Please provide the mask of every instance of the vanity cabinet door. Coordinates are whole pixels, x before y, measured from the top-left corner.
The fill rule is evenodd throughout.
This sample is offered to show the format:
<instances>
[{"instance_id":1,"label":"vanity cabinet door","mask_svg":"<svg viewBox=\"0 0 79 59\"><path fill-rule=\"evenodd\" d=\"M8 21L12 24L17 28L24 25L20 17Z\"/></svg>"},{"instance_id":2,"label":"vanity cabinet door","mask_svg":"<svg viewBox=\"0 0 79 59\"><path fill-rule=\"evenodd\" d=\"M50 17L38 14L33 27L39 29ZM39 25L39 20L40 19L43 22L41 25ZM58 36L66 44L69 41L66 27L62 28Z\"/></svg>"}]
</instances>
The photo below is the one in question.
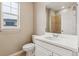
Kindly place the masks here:
<instances>
[{"instance_id":1,"label":"vanity cabinet door","mask_svg":"<svg viewBox=\"0 0 79 59\"><path fill-rule=\"evenodd\" d=\"M52 52L51 52L44 48L39 46L40 45L35 45L35 56L52 56Z\"/></svg>"}]
</instances>

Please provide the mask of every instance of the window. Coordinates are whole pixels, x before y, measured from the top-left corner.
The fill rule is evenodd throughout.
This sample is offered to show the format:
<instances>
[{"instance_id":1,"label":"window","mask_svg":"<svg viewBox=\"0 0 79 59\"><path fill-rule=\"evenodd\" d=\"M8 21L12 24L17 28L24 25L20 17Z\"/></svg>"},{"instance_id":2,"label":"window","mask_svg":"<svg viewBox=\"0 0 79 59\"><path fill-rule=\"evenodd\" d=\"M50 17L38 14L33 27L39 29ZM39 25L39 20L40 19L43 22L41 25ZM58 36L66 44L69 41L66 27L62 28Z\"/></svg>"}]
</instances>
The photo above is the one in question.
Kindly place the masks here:
<instances>
[{"instance_id":1,"label":"window","mask_svg":"<svg viewBox=\"0 0 79 59\"><path fill-rule=\"evenodd\" d=\"M20 27L20 7L19 9L20 6L18 2L2 2L1 8L2 6L1 19L2 19L1 22L1 28L4 29L16 29Z\"/></svg>"}]
</instances>

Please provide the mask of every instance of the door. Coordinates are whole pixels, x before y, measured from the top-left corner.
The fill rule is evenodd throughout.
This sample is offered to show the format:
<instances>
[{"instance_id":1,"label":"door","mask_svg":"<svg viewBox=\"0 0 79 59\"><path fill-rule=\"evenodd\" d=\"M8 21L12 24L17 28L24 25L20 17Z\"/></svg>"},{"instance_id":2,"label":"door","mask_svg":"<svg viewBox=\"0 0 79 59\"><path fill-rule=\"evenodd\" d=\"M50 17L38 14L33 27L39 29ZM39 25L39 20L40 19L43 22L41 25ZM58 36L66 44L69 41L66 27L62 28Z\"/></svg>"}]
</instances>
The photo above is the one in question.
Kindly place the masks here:
<instances>
[{"instance_id":1,"label":"door","mask_svg":"<svg viewBox=\"0 0 79 59\"><path fill-rule=\"evenodd\" d=\"M51 32L56 33L61 33L61 19L60 15L56 16L51 16Z\"/></svg>"}]
</instances>

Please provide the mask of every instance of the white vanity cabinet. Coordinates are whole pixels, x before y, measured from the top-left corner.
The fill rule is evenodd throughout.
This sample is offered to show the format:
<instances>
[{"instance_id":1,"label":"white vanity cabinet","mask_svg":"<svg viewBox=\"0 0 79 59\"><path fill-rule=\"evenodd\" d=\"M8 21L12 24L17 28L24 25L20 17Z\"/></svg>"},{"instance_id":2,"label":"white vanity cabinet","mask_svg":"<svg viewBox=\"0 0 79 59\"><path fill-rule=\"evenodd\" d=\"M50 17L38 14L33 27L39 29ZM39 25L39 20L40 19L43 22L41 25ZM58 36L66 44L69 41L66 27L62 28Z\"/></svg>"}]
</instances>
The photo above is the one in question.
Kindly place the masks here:
<instances>
[{"instance_id":1,"label":"white vanity cabinet","mask_svg":"<svg viewBox=\"0 0 79 59\"><path fill-rule=\"evenodd\" d=\"M44 41L38 39L34 39L33 41L35 44L35 56L68 56L77 55L77 53L72 51L73 50L70 50L57 46Z\"/></svg>"},{"instance_id":2,"label":"white vanity cabinet","mask_svg":"<svg viewBox=\"0 0 79 59\"><path fill-rule=\"evenodd\" d=\"M38 45L35 45L35 56L61 56L57 54L52 52L53 51L50 51Z\"/></svg>"},{"instance_id":3,"label":"white vanity cabinet","mask_svg":"<svg viewBox=\"0 0 79 59\"><path fill-rule=\"evenodd\" d=\"M52 56L61 56L55 53L53 53Z\"/></svg>"},{"instance_id":4,"label":"white vanity cabinet","mask_svg":"<svg viewBox=\"0 0 79 59\"><path fill-rule=\"evenodd\" d=\"M36 44L35 47L35 56L52 56L52 52L47 50L47 49L44 48Z\"/></svg>"}]
</instances>

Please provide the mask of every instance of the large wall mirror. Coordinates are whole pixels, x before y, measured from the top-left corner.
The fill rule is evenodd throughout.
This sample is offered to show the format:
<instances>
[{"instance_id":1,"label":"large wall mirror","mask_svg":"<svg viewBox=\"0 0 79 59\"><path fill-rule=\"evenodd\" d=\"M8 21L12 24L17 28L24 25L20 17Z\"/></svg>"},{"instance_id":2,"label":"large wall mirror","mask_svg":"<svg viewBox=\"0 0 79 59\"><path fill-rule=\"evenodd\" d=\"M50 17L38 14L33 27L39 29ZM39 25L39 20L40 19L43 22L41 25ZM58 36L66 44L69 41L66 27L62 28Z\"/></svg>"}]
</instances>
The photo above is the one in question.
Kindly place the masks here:
<instances>
[{"instance_id":1,"label":"large wall mirror","mask_svg":"<svg viewBox=\"0 0 79 59\"><path fill-rule=\"evenodd\" d=\"M47 18L46 23L46 32L57 33L69 34L76 35L77 33L77 8L76 10L77 4L76 3L70 2L52 2L50 3L46 3L46 18L47 16L46 20Z\"/></svg>"}]
</instances>

